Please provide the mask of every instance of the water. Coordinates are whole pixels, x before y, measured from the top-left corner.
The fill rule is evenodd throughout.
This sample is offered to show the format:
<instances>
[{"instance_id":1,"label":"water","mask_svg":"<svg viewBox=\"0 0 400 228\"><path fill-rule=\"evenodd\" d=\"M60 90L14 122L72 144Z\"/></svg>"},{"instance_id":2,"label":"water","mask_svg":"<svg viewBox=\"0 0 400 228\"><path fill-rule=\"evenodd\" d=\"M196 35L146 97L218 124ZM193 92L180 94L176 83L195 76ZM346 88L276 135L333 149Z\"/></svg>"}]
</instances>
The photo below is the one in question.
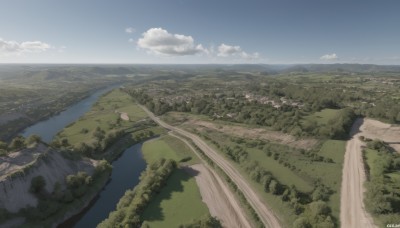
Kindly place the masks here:
<instances>
[{"instance_id":1,"label":"water","mask_svg":"<svg viewBox=\"0 0 400 228\"><path fill-rule=\"evenodd\" d=\"M72 227L81 228L96 227L96 225L108 217L109 213L115 209L119 200L124 194L126 190L131 189L138 184L140 174L146 167L146 163L142 156L141 148L143 144L137 144L124 151L121 157L112 163L113 167L111 178L111 180L101 192L95 202L86 210L70 219L61 225L60 227Z\"/></svg>"},{"instance_id":2,"label":"water","mask_svg":"<svg viewBox=\"0 0 400 228\"><path fill-rule=\"evenodd\" d=\"M50 143L56 134L66 127L69 124L75 121L84 114L89 111L92 105L97 101L100 96L113 89L121 85L114 85L108 87L104 89L99 90L92 94L88 97L69 107L65 110L56 115L45 120L37 123L25 129L22 133L23 137L28 137L33 134L39 135L44 142Z\"/></svg>"},{"instance_id":3,"label":"water","mask_svg":"<svg viewBox=\"0 0 400 228\"><path fill-rule=\"evenodd\" d=\"M108 217L108 214L115 209L116 205L127 189L131 189L138 184L140 174L146 167L146 163L142 157L141 148L142 144L137 144L125 150L119 158L112 163L113 169L111 179L105 187L99 194L95 200L83 211L60 225L60 227L80 227L84 228L91 227L96 227L96 225ZM86 98L69 107L64 111L46 120L39 122L24 130L22 135L26 137L32 134L38 135L46 142L51 142L55 135L69 124L75 121L80 117L84 115L98 99L102 95L120 85L114 85L97 91Z\"/></svg>"}]
</instances>

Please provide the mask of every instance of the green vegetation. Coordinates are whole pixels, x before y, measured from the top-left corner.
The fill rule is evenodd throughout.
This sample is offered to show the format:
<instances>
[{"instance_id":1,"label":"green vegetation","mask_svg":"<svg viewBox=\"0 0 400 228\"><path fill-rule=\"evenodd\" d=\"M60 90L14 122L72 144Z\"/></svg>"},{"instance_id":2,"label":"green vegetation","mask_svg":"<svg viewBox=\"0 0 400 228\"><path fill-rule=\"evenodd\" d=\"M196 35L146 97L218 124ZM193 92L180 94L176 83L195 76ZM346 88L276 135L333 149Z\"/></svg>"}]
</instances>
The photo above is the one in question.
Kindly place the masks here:
<instances>
[{"instance_id":1,"label":"green vegetation","mask_svg":"<svg viewBox=\"0 0 400 228\"><path fill-rule=\"evenodd\" d=\"M400 209L400 155L395 152L385 143L381 141L374 140L367 143L367 148L363 151L365 166L366 164L367 170L368 181L366 184L367 191L365 196L365 204L367 209L369 210L380 225L395 224L399 217Z\"/></svg>"},{"instance_id":2,"label":"green vegetation","mask_svg":"<svg viewBox=\"0 0 400 228\"><path fill-rule=\"evenodd\" d=\"M60 141L65 138L68 139L68 143L75 146L83 142L87 143L89 145L102 144L103 148L110 141L112 141L120 136L121 132L130 129L135 126L136 122L147 117L143 110L133 103L131 98L126 94L117 89L110 92L102 96L93 106L89 112L58 134L58 140ZM119 112L126 112L129 117L129 121L121 120Z\"/></svg>"},{"instance_id":3,"label":"green vegetation","mask_svg":"<svg viewBox=\"0 0 400 228\"><path fill-rule=\"evenodd\" d=\"M111 66L92 67L84 66L37 65L25 67L20 65L8 66L0 66L0 125L2 129L0 132L0 139L7 141L14 137L25 128L41 120L48 118L61 111L99 89L112 84L133 80L120 72L113 70L117 67ZM117 72L113 77L109 77L108 73L113 73ZM128 73L130 69L126 69Z\"/></svg>"},{"instance_id":4,"label":"green vegetation","mask_svg":"<svg viewBox=\"0 0 400 228\"><path fill-rule=\"evenodd\" d=\"M156 197L149 204L144 211L142 217L146 224L153 228L174 227L191 222L193 220L209 214L207 206L201 201L201 197L195 180L192 176L182 169L178 169L173 172L166 185Z\"/></svg>"},{"instance_id":5,"label":"green vegetation","mask_svg":"<svg viewBox=\"0 0 400 228\"><path fill-rule=\"evenodd\" d=\"M222 228L222 226L219 221L215 218L210 216L206 216L199 219L197 219L188 224L180 225L179 228ZM145 225L144 227L146 227Z\"/></svg>"},{"instance_id":6,"label":"green vegetation","mask_svg":"<svg viewBox=\"0 0 400 228\"><path fill-rule=\"evenodd\" d=\"M141 224L143 221L143 227L176 227L183 225L186 227L197 227L198 224L202 227L210 227L209 224L220 223L213 218L206 217L198 221L195 219L209 215L208 210L205 204L201 201L201 197L194 178L181 168L177 169L176 167L171 170L169 176L162 176L163 180L152 180L147 178L152 178L160 172L167 172L153 169L161 163L167 162L191 164L197 161L190 150L190 148L177 138L167 135L159 138L145 142L142 149L144 157L148 164L148 169L142 174L140 183L132 190L128 190L118 204L116 211L111 213L109 218L101 223L100 226L109 226L113 224ZM134 197L140 197L142 190L147 192L146 201L140 204L142 206L135 206L137 202ZM124 213L126 218L126 216L135 217L134 221L120 218ZM147 184L149 182L161 183L155 188ZM132 203L128 204L129 199Z\"/></svg>"},{"instance_id":7,"label":"green vegetation","mask_svg":"<svg viewBox=\"0 0 400 228\"><path fill-rule=\"evenodd\" d=\"M198 162L198 158L193 154L190 149L185 143L173 136L166 135L160 138L145 142L142 149L145 160L149 163L151 163L161 158L169 159L173 159L177 162L183 162L190 165Z\"/></svg>"},{"instance_id":8,"label":"green vegetation","mask_svg":"<svg viewBox=\"0 0 400 228\"><path fill-rule=\"evenodd\" d=\"M337 109L330 109L326 108L328 109L324 109L318 112L316 112L310 115L305 117L305 120L309 121L313 121L317 122L318 125L326 125L333 119L338 115L339 110Z\"/></svg>"},{"instance_id":9,"label":"green vegetation","mask_svg":"<svg viewBox=\"0 0 400 228\"><path fill-rule=\"evenodd\" d=\"M139 227L143 221L141 215L143 211L160 190L166 183L169 177L176 167L176 163L172 160L162 159L154 163L148 165L146 169L141 175L139 184L132 190L128 190L118 203L116 211L111 212L108 218L99 224L98 227L115 227L119 226L124 227L124 226L131 227Z\"/></svg>"},{"instance_id":10,"label":"green vegetation","mask_svg":"<svg viewBox=\"0 0 400 228\"><path fill-rule=\"evenodd\" d=\"M330 226L336 226L339 217L340 189L342 170L342 166L345 149L345 141L335 140L328 140L314 148L308 151L274 143L258 140L253 140L234 137L215 131L208 130L205 132L196 132L218 150L222 152L229 159L236 163L236 167L253 183L255 188L263 195L268 203L275 211L280 213L288 224L294 223L297 218L306 221L312 225L323 225L328 219ZM323 202L329 210L324 214L318 214L319 219L315 219L315 214L309 213L309 209L312 204L319 201Z\"/></svg>"},{"instance_id":11,"label":"green vegetation","mask_svg":"<svg viewBox=\"0 0 400 228\"><path fill-rule=\"evenodd\" d=\"M80 208L86 204L84 203L91 200L104 185L104 184L108 179L111 172L111 167L109 163L103 160L99 162L98 166L95 169L93 176L91 176L84 172L80 172L75 175L70 175L66 177L67 189L62 189L60 182L55 184L53 192L47 192L44 187L46 184L42 176L38 176L32 179L30 190L38 199L38 203L37 207L30 207L24 208L19 211L18 215L26 218L26 220L22 227L50 227L54 222L59 220L64 217L67 212Z\"/></svg>"},{"instance_id":12,"label":"green vegetation","mask_svg":"<svg viewBox=\"0 0 400 228\"><path fill-rule=\"evenodd\" d=\"M82 155L98 159L103 158L110 160L114 159L121 152L129 146L148 138L154 137L157 133L161 133L160 128L156 127L155 123L146 119L147 116L141 108L137 106L127 94L118 89L116 89L102 96L95 104L90 111L78 120L68 126L58 134L56 139L52 142L52 146L75 151ZM120 112L126 112L129 118L129 121L121 119Z\"/></svg>"}]
</instances>

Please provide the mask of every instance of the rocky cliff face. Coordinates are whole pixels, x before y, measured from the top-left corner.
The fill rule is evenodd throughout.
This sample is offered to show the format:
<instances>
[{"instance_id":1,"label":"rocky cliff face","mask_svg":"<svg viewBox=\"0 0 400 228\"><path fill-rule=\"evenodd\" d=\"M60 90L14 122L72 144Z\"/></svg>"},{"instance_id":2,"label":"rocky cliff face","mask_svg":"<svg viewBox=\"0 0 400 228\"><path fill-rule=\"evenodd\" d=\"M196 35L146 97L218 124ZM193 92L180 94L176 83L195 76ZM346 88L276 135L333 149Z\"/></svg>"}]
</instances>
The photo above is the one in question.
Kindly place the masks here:
<instances>
[{"instance_id":1,"label":"rocky cliff face","mask_svg":"<svg viewBox=\"0 0 400 228\"><path fill-rule=\"evenodd\" d=\"M84 159L77 161L73 161L63 157L61 153L42 144L38 144L32 148L25 149L21 151L15 152L10 154L6 157L0 157L0 208L4 208L11 212L17 212L22 208L29 206L37 206L37 200L35 196L29 192L32 179L37 176L43 176L46 182L46 189L48 192L52 192L56 183L60 183L62 187L65 187L65 179L67 175L75 174L80 171L86 171L89 175L93 173L96 161L88 159Z\"/></svg>"}]
</instances>

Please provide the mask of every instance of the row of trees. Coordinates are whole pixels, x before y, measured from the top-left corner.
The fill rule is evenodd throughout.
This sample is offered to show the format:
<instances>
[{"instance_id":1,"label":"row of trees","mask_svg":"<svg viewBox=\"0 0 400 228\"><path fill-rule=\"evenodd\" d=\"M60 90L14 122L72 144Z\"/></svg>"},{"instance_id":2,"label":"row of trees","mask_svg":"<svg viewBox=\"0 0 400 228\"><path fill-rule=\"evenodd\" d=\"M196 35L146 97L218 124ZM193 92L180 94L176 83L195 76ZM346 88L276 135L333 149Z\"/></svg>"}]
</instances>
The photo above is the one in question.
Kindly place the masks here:
<instances>
[{"instance_id":1,"label":"row of trees","mask_svg":"<svg viewBox=\"0 0 400 228\"><path fill-rule=\"evenodd\" d=\"M287 206L293 209L293 213L299 217L292 226L299 227L335 227L335 223L332 219L331 209L326 203L333 192L329 188L318 181L316 181L312 192L299 192L294 185L290 186L290 187L283 184L270 172L265 169L256 161L250 161L247 159L248 153L245 148L237 145L233 147L225 146L220 146L220 144L214 140L208 137L212 142L226 154L228 158L241 165L251 179L263 186L264 191L272 194L281 198L282 201L289 205ZM242 139L239 143L251 147L261 147L267 151L266 153L277 154L279 159L279 154L283 152L278 150L284 149L284 146L261 143L251 140L245 143ZM236 143L240 139L232 138Z\"/></svg>"},{"instance_id":2,"label":"row of trees","mask_svg":"<svg viewBox=\"0 0 400 228\"><path fill-rule=\"evenodd\" d=\"M395 223L398 222L398 216L400 212L400 192L397 190L400 189L400 183L391 175L396 175L400 170L400 155L395 152L384 142L377 140L369 141L368 139L367 148L371 150L370 153L376 153L377 157L374 161L364 159L368 172L368 178L369 180L366 185L367 189L366 193L365 202L367 209L380 218L383 224ZM364 151L364 157L366 152Z\"/></svg>"},{"instance_id":3,"label":"row of trees","mask_svg":"<svg viewBox=\"0 0 400 228\"><path fill-rule=\"evenodd\" d=\"M6 142L0 141L0 156L4 156L8 154L10 152L12 152L20 150L27 148L27 146L30 146L37 143L41 142L41 140L40 136L34 134L25 139L22 135L17 136L11 140L11 142L7 144Z\"/></svg>"},{"instance_id":4,"label":"row of trees","mask_svg":"<svg viewBox=\"0 0 400 228\"><path fill-rule=\"evenodd\" d=\"M139 184L132 190L128 190L120 200L115 211L111 212L108 218L99 224L98 227L140 227L142 223L141 214L149 203L166 183L172 172L176 169L177 165L174 160L169 160L161 159L158 161L148 165L145 171L141 175Z\"/></svg>"}]
</instances>

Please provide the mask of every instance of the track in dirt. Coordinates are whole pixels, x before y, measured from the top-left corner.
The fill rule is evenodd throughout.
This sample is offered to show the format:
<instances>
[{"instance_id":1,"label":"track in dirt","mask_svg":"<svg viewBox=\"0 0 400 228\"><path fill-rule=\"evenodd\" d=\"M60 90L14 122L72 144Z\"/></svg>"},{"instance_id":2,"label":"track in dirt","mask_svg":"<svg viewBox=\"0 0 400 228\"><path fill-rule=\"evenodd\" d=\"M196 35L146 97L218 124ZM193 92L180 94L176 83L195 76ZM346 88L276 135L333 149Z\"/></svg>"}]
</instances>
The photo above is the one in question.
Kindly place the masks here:
<instances>
[{"instance_id":1,"label":"track in dirt","mask_svg":"<svg viewBox=\"0 0 400 228\"><path fill-rule=\"evenodd\" d=\"M143 106L139 106L148 114L150 118L163 127L180 134L191 139L213 162L221 168L237 186L242 192L246 199L257 213L263 223L266 227L275 228L281 227L279 220L275 214L262 202L260 198L247 182L235 168L224 158L210 147L202 140L198 136L176 127L170 125L162 121L152 113Z\"/></svg>"},{"instance_id":2,"label":"track in dirt","mask_svg":"<svg viewBox=\"0 0 400 228\"><path fill-rule=\"evenodd\" d=\"M359 137L362 133L361 131L363 123L363 119L357 119L353 125L350 134L353 137L347 142L345 155L343 172L341 194L341 208L340 213L341 227L351 228L362 227L366 228L375 227L372 217L366 212L363 200L363 195L365 190L363 185L366 179L365 171L362 156L362 143Z\"/></svg>"}]
</instances>

